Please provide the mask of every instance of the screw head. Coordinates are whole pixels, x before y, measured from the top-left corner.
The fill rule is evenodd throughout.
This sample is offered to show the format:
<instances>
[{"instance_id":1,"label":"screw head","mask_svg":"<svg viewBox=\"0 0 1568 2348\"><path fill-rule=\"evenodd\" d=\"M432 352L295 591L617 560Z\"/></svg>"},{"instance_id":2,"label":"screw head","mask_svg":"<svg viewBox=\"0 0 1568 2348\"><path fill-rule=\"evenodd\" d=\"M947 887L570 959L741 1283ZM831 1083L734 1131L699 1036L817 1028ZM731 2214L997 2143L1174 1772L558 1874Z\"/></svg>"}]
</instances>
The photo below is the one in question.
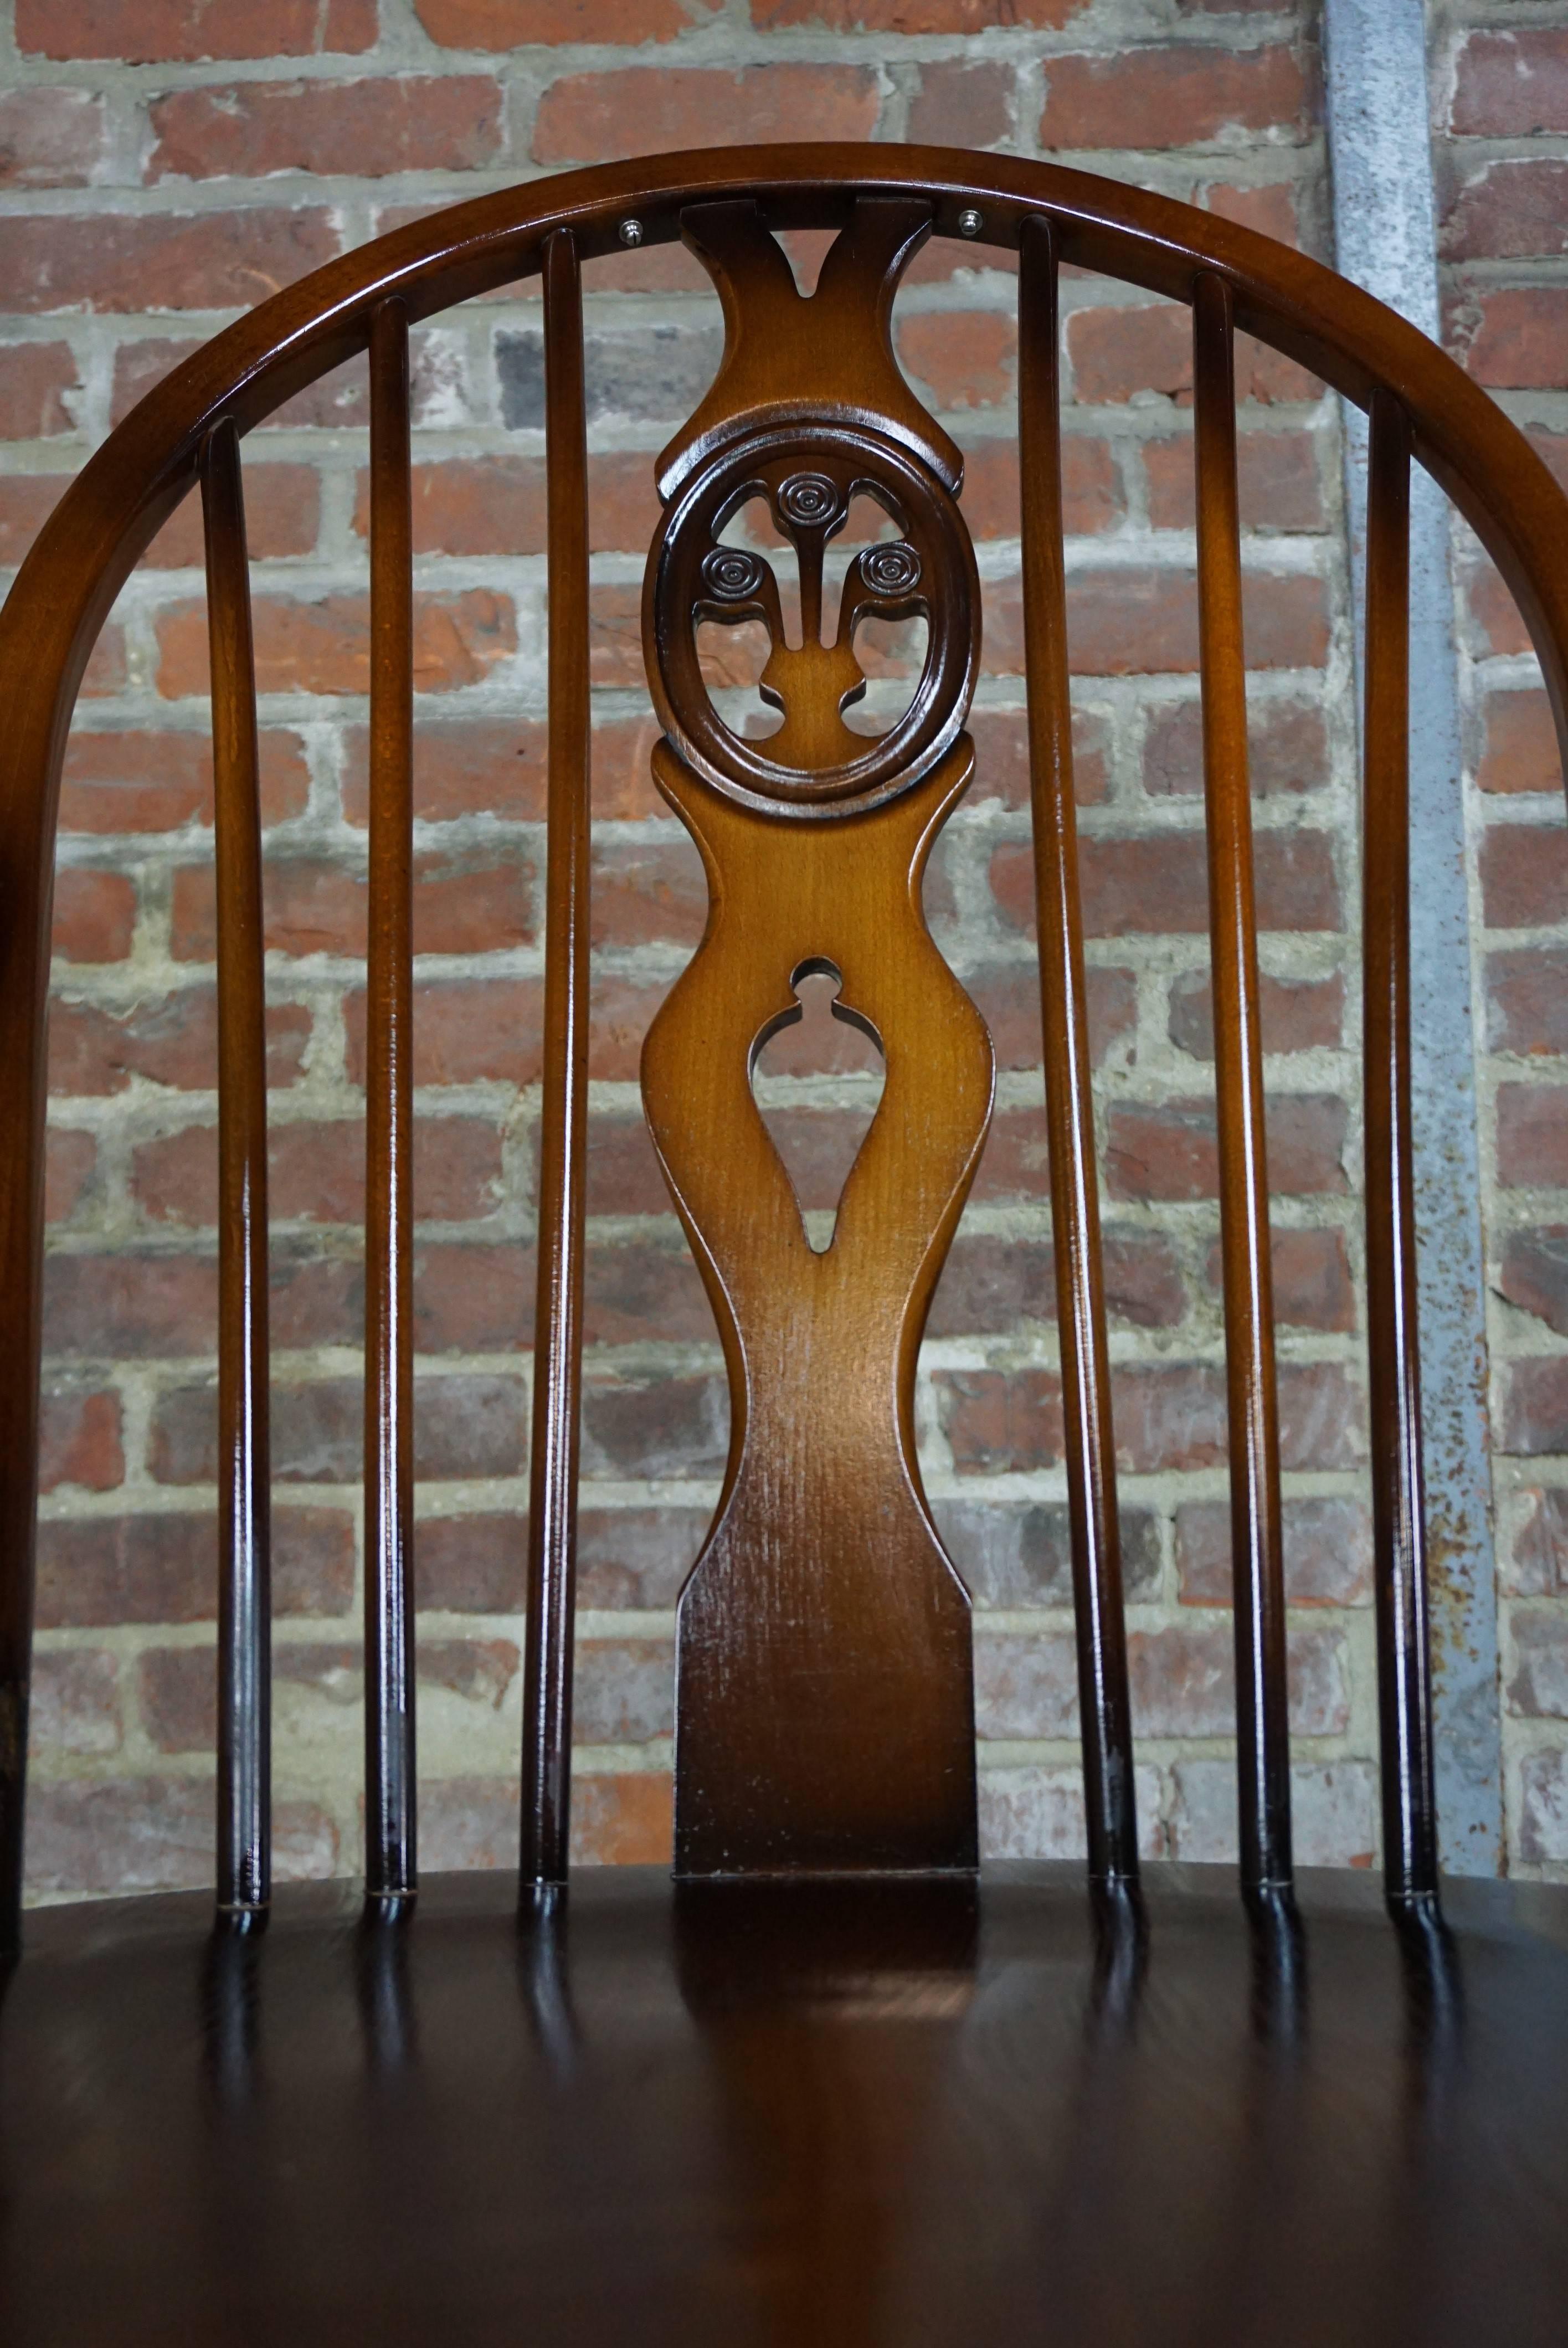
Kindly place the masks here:
<instances>
[{"instance_id":1,"label":"screw head","mask_svg":"<svg viewBox=\"0 0 1568 2348\"><path fill-rule=\"evenodd\" d=\"M958 229L964 237L972 239L979 235L985 224L984 213L972 206L960 211L957 221Z\"/></svg>"},{"instance_id":2,"label":"screw head","mask_svg":"<svg viewBox=\"0 0 1568 2348\"><path fill-rule=\"evenodd\" d=\"M618 230L619 241L624 247L633 248L638 246L644 242L645 232L643 223L635 218L626 218L620 222Z\"/></svg>"}]
</instances>

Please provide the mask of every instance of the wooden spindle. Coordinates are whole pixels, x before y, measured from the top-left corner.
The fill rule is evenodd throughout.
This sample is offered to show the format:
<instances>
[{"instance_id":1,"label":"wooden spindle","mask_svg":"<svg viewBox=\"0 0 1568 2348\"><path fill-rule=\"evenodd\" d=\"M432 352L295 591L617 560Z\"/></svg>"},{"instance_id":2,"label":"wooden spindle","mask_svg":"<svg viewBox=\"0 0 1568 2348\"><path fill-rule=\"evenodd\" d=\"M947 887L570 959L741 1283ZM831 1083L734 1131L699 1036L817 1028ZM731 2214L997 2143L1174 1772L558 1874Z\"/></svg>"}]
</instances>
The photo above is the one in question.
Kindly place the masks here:
<instances>
[{"instance_id":1,"label":"wooden spindle","mask_svg":"<svg viewBox=\"0 0 1568 2348\"><path fill-rule=\"evenodd\" d=\"M546 244L543 265L548 502L549 719L543 1069L525 1666L521 1868L523 1888L564 1881L568 1856L574 1570L581 1377L589 968L590 748L587 481L580 265L571 232L560 230Z\"/></svg>"},{"instance_id":2,"label":"wooden spindle","mask_svg":"<svg viewBox=\"0 0 1568 2348\"><path fill-rule=\"evenodd\" d=\"M1411 1121L1408 741L1409 518L1410 431L1403 409L1394 395L1379 388L1371 404L1366 582L1367 627L1364 827L1364 973L1366 1168L1371 1432L1385 1881L1389 1904L1398 1910L1436 1899L1438 1873L1417 1312L1417 1272Z\"/></svg>"},{"instance_id":3,"label":"wooden spindle","mask_svg":"<svg viewBox=\"0 0 1568 2348\"><path fill-rule=\"evenodd\" d=\"M219 1125L219 1414L220 1552L217 1811L217 1893L220 1908L241 1920L264 1912L270 1897L270 1505L267 1141L261 815L251 604L238 433L227 420L215 427L204 444L201 467L211 654L218 959Z\"/></svg>"},{"instance_id":4,"label":"wooden spindle","mask_svg":"<svg viewBox=\"0 0 1568 2348\"><path fill-rule=\"evenodd\" d=\"M371 599L369 897L366 1029L366 1865L367 1895L391 1903L413 1898L417 1886L412 1552L413 1412L411 1284L412 1199L412 543L407 313L391 299L377 310L371 328L370 526Z\"/></svg>"},{"instance_id":5,"label":"wooden spindle","mask_svg":"<svg viewBox=\"0 0 1568 2348\"><path fill-rule=\"evenodd\" d=\"M1078 880L1066 624L1057 363L1057 270L1051 229L1038 218L1025 222L1021 241L1019 396L1025 617L1036 885L1045 1045L1045 1070L1090 1880L1104 1886L1132 1881L1138 1871L1132 1749Z\"/></svg>"},{"instance_id":6,"label":"wooden spindle","mask_svg":"<svg viewBox=\"0 0 1568 2348\"><path fill-rule=\"evenodd\" d=\"M1292 1871L1285 1634L1269 1212L1248 760L1237 482L1232 297L1224 280L1206 273L1197 279L1193 297L1198 556L1205 791L1219 1141L1236 1659L1240 1839L1243 1893L1253 1901L1290 1897Z\"/></svg>"}]
</instances>

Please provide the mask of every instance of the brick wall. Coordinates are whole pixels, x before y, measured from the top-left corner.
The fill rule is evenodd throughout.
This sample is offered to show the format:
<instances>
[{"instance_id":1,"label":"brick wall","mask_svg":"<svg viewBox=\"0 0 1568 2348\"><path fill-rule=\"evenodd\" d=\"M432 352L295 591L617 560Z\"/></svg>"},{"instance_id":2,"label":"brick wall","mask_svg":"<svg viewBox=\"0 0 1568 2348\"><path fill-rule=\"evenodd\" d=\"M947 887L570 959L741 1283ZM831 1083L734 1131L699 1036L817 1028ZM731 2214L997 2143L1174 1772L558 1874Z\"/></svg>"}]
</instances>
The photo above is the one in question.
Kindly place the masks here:
<instances>
[{"instance_id":1,"label":"brick wall","mask_svg":"<svg viewBox=\"0 0 1568 2348\"><path fill-rule=\"evenodd\" d=\"M569 164L717 137L913 137L1064 156L1327 250L1315 9L1216 0L17 0L6 15L0 109L0 560L15 562L66 479L166 367L253 300L392 223L462 195ZM30 1865L38 1893L205 1879L210 1871L216 1188L210 768L198 515L182 510L123 594L89 676L71 742L62 820L54 1015L46 1445ZM514 1847L542 857L542 399L538 304L530 291L450 314L417 335L421 1836L427 1865L507 1862ZM1216 1858L1233 1847L1225 1474L1203 858L1200 825L1186 312L1088 276L1064 285L1071 613L1109 1274L1145 1848ZM656 1858L668 1849L672 1604L717 1489L727 1404L711 1320L642 1134L637 1051L701 927L696 857L647 777L650 724L635 638L653 455L707 380L719 341L717 304L696 265L672 251L593 266L587 319L593 469L596 978L575 1838L582 1856ZM264 747L273 1117L279 1855L288 1871L353 1869L357 1855L360 1273L366 648L363 369L297 397L246 445ZM1368 1861L1377 1849L1357 1106L1355 749L1335 404L1300 370L1261 349L1243 353L1242 448L1302 1859ZM943 948L991 1020L1002 1069L996 1122L933 1316L920 1381L922 1454L935 1509L976 1598L984 1834L992 1851L1065 1853L1080 1838L1037 1013L1034 1006L1016 531L1014 280L961 247L922 256L897 312L908 373L967 449L966 507L986 582L972 799L954 821L927 888ZM1507 1056L1563 1048L1553 1028L1549 925L1561 909L1552 751L1506 602L1477 573L1478 885L1488 920L1522 932L1489 971L1500 1101L1497 1179L1537 1184L1554 1102L1568 1099ZM1460 201L1449 232L1471 361L1490 383L1563 376L1552 265L1496 224L1550 221L1552 207L1492 176ZM1568 1323L1553 1203L1507 1192L1497 1241L1506 1438L1519 1451L1567 1449L1568 1370L1537 1363ZM1564 1711L1561 1548L1568 1506L1532 1457L1507 1484L1515 1589L1511 1702ZM873 1076L796 1031L761 1081L810 1210L830 1203ZM1479 46L1456 102L1455 187L1493 160L1545 149L1516 77ZM1568 1777L1548 1727L1511 1726L1517 1853L1568 1859Z\"/></svg>"},{"instance_id":2,"label":"brick wall","mask_svg":"<svg viewBox=\"0 0 1568 2348\"><path fill-rule=\"evenodd\" d=\"M1479 1059L1489 1211L1487 1238L1507 1805L1511 1860L1527 1871L1568 1872L1568 837L1558 756L1536 666L1513 605L1490 565L1461 530L1461 681L1467 705L1477 1003L1484 1004ZM1568 470L1568 8L1492 3L1433 9L1431 74L1447 335L1456 356L1526 429L1562 481Z\"/></svg>"}]
</instances>

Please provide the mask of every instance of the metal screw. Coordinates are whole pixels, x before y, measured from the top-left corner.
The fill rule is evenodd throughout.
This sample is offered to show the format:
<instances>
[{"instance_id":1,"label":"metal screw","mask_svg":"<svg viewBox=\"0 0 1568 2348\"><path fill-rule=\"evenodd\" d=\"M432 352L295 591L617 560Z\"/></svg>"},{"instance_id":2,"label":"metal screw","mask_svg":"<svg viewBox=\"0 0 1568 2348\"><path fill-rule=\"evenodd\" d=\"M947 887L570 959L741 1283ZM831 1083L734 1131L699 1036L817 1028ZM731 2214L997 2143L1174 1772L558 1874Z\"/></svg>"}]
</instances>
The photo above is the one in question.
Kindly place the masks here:
<instances>
[{"instance_id":1,"label":"metal screw","mask_svg":"<svg viewBox=\"0 0 1568 2348\"><path fill-rule=\"evenodd\" d=\"M979 235L985 225L985 218L982 211L973 207L963 210L958 215L957 223L960 233L965 238L972 239Z\"/></svg>"},{"instance_id":2,"label":"metal screw","mask_svg":"<svg viewBox=\"0 0 1568 2348\"><path fill-rule=\"evenodd\" d=\"M621 244L631 249L638 246L644 242L645 232L643 223L635 218L626 218L619 223L618 234Z\"/></svg>"}]
</instances>

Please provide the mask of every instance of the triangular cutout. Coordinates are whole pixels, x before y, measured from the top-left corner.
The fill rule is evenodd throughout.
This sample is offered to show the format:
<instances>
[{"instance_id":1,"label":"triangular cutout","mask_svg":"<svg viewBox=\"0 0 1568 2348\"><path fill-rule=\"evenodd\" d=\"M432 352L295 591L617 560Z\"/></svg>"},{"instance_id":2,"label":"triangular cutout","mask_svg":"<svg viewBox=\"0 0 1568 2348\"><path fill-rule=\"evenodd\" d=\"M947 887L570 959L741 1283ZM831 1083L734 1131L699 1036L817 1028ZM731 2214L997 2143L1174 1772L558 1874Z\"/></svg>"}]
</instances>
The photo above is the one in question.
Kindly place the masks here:
<instances>
[{"instance_id":1,"label":"triangular cutout","mask_svg":"<svg viewBox=\"0 0 1568 2348\"><path fill-rule=\"evenodd\" d=\"M820 1254L832 1246L841 1193L878 1110L886 1084L882 1040L871 1020L840 1000L843 976L836 965L822 956L798 964L789 980L797 1002L765 1025L752 1048L751 1075L754 1097L795 1191L809 1244Z\"/></svg>"}]
</instances>

